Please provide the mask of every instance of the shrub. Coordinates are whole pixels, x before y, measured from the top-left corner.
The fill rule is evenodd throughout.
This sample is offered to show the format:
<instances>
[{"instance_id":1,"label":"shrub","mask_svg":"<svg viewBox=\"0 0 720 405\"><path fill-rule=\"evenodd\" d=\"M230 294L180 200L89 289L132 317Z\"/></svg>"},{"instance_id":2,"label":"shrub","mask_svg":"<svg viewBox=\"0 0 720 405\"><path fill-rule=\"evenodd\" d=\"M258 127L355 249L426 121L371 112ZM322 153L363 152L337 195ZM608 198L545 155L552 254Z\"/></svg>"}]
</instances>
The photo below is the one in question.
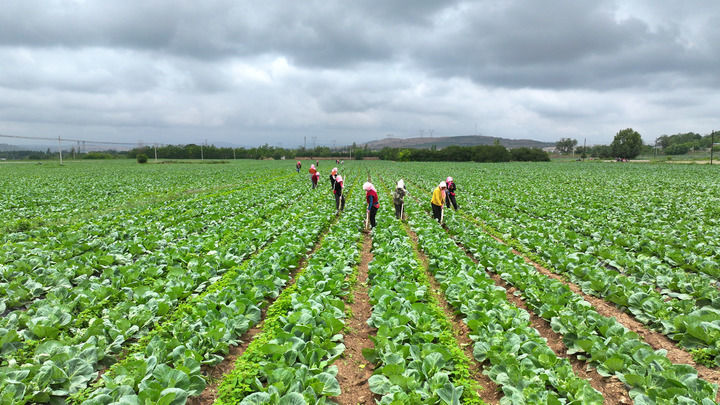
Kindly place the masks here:
<instances>
[{"instance_id":1,"label":"shrub","mask_svg":"<svg viewBox=\"0 0 720 405\"><path fill-rule=\"evenodd\" d=\"M147 155L143 154L138 154L137 157L137 162L142 164L143 163L147 163L148 159Z\"/></svg>"}]
</instances>

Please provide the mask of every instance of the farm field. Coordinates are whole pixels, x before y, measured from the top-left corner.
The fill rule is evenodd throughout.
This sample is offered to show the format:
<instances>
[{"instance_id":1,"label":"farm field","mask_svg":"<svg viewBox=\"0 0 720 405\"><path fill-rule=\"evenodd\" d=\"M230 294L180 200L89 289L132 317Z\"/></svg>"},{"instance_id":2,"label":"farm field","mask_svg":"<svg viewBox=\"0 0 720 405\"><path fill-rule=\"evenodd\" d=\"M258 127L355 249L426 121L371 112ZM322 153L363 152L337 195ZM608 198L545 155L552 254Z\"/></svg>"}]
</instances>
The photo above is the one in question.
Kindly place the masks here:
<instances>
[{"instance_id":1,"label":"farm field","mask_svg":"<svg viewBox=\"0 0 720 405\"><path fill-rule=\"evenodd\" d=\"M0 404L374 404L716 404L720 398L720 173L713 167L694 165L611 164L582 162L477 164L347 161L338 170L345 179L346 208L337 214L328 178L333 162L321 161L320 185L312 190L305 161L299 175L292 161L242 161L162 164L112 161L38 165L1 164L0 176ZM449 175L456 179L459 210L445 209L442 226L431 217L431 190ZM363 232L366 204L362 184L371 179L381 199L375 230ZM395 219L391 192L402 177L409 193L404 204L405 221Z\"/></svg>"}]
</instances>

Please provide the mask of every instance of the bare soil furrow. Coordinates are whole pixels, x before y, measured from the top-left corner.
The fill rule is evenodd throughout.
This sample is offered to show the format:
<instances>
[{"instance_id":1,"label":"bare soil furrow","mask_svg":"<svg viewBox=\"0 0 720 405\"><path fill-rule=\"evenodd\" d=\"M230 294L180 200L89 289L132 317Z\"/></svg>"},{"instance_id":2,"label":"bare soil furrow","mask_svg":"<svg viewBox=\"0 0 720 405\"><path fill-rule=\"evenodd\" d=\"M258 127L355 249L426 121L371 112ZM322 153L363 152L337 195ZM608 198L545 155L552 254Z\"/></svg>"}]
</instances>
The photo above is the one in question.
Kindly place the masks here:
<instances>
[{"instance_id":1,"label":"bare soil furrow","mask_svg":"<svg viewBox=\"0 0 720 405\"><path fill-rule=\"evenodd\" d=\"M371 251L372 241L370 235L366 234L364 238L357 278L353 291L352 299L349 303L351 315L346 324L347 332L344 337L345 350L342 356L333 363L338 367L338 379L341 390L341 395L335 398L339 404L348 405L366 404L370 405L375 403L375 398L369 387L368 380L373 374L374 366L363 357L361 350L374 347L370 337L375 334L375 329L368 326L367 321L371 316L372 308L369 302L368 289L368 264L374 258Z\"/></svg>"}]
</instances>

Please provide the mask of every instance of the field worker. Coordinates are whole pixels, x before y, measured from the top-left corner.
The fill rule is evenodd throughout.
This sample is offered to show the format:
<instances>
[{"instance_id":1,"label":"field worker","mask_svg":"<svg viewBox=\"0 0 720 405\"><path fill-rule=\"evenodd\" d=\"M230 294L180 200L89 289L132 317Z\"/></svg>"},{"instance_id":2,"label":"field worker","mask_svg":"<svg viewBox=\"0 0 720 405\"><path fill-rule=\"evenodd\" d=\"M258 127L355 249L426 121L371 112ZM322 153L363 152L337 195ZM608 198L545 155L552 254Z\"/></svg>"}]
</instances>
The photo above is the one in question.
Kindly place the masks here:
<instances>
[{"instance_id":1,"label":"field worker","mask_svg":"<svg viewBox=\"0 0 720 405\"><path fill-rule=\"evenodd\" d=\"M319 167L319 160L316 160L316 167L320 168Z\"/></svg>"},{"instance_id":2,"label":"field worker","mask_svg":"<svg viewBox=\"0 0 720 405\"><path fill-rule=\"evenodd\" d=\"M363 184L363 188L366 192L366 200L368 204L367 211L370 225L373 229L376 225L376 221L375 219L377 211L379 208L379 202L378 195L374 187L371 182L367 182Z\"/></svg>"},{"instance_id":3,"label":"field worker","mask_svg":"<svg viewBox=\"0 0 720 405\"><path fill-rule=\"evenodd\" d=\"M309 172L311 176L312 187L314 190L317 186L318 181L319 177L319 173L315 167L315 165L311 165Z\"/></svg>"},{"instance_id":4,"label":"field worker","mask_svg":"<svg viewBox=\"0 0 720 405\"><path fill-rule=\"evenodd\" d=\"M431 203L433 214L433 218L438 220L440 223L442 216L442 210L444 203L446 187L446 182L442 181L434 190L432 196Z\"/></svg>"},{"instance_id":5,"label":"field worker","mask_svg":"<svg viewBox=\"0 0 720 405\"><path fill-rule=\"evenodd\" d=\"M397 183L397 187L393 193L393 201L395 208L395 214L397 219L401 219L403 208L405 195L407 195L407 191L404 186L404 182L401 178Z\"/></svg>"},{"instance_id":6,"label":"field worker","mask_svg":"<svg viewBox=\"0 0 720 405\"><path fill-rule=\"evenodd\" d=\"M333 191L335 197L337 213L344 210L345 202L345 198L343 194L343 179L341 175L337 175L335 179Z\"/></svg>"},{"instance_id":7,"label":"field worker","mask_svg":"<svg viewBox=\"0 0 720 405\"><path fill-rule=\"evenodd\" d=\"M296 166L296 171L298 174L300 170L302 165L300 161L297 161Z\"/></svg>"},{"instance_id":8,"label":"field worker","mask_svg":"<svg viewBox=\"0 0 720 405\"><path fill-rule=\"evenodd\" d=\"M456 201L455 195L456 187L452 177L447 177L446 181L447 191L447 198L446 202L448 209L452 205L456 212L458 208Z\"/></svg>"},{"instance_id":9,"label":"field worker","mask_svg":"<svg viewBox=\"0 0 720 405\"><path fill-rule=\"evenodd\" d=\"M337 168L333 168L331 172L330 177L331 189L335 190L334 189L335 187L336 177L338 174L338 170Z\"/></svg>"}]
</instances>

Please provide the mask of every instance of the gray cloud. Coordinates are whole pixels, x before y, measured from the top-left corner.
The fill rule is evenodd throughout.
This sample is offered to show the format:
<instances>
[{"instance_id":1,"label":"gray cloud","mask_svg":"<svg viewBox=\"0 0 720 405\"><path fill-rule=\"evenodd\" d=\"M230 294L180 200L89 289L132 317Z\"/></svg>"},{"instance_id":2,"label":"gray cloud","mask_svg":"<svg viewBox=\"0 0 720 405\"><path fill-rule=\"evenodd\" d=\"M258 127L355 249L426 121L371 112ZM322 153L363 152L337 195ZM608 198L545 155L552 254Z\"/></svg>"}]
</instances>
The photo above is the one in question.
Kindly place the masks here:
<instances>
[{"instance_id":1,"label":"gray cloud","mask_svg":"<svg viewBox=\"0 0 720 405\"><path fill-rule=\"evenodd\" d=\"M549 4L508 1L342 1L264 2L209 0L201 4L188 0L116 1L8 0L0 17L0 127L26 135L56 135L74 131L136 140L144 137L161 142L191 141L195 137L254 144L272 140L292 147L311 134L339 144L376 138L383 135L413 136L424 130L446 135L473 133L476 126L487 135L552 140L568 136L591 136L598 142L608 142L619 128L637 126L649 141L660 133L687 131L706 132L720 126L716 112L720 76L716 74L720 56L720 5L697 0L668 4L647 1L565 0Z\"/></svg>"}]
</instances>

